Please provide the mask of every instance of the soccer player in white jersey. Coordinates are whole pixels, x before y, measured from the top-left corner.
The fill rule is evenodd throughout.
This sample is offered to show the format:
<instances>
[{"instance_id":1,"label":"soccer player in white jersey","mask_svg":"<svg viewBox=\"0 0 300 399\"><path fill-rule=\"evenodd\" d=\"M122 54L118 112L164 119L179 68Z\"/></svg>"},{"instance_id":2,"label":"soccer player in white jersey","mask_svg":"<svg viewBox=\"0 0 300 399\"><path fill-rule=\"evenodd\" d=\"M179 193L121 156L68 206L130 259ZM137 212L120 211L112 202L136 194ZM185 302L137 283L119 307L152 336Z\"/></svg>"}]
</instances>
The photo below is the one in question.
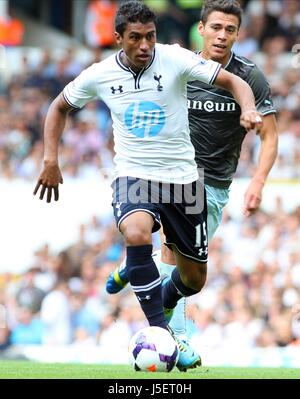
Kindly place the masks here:
<instances>
[{"instance_id":1,"label":"soccer player in white jersey","mask_svg":"<svg viewBox=\"0 0 300 399\"><path fill-rule=\"evenodd\" d=\"M221 223L223 209L229 198L229 188L238 163L242 142L248 132L239 124L240 110L233 98L221 89L199 81L188 82L188 103L191 140L195 149L195 160L199 168L204 168L205 172L204 180L205 184L208 212L207 221L208 243ZM212 59L222 64L224 69L244 79L251 87L255 96L256 106L263 116L263 128L258 132L261 144L258 164L244 196L244 213L248 217L257 210L261 202L263 186L276 158L278 143L278 135L274 108L269 85L264 75L254 63L244 57L240 57L232 51L232 47L237 38L239 29L242 19L242 10L237 0L206 0L202 7L199 32L204 38L202 55L206 59ZM173 311L173 315L169 324L175 335L187 342L187 336L185 314L185 298L181 298ZM170 276L176 264L173 253L163 244L161 250L153 254L153 258L162 276ZM123 260L121 264L107 279L106 288L108 293L115 294L121 291L128 283L126 264ZM164 238L162 234L162 243Z\"/></svg>"},{"instance_id":2,"label":"soccer player in white jersey","mask_svg":"<svg viewBox=\"0 0 300 399\"><path fill-rule=\"evenodd\" d=\"M187 104L187 81L196 80L218 85L231 92L241 107L241 125L246 129L261 128L261 118L255 107L254 97L249 85L241 79L222 69L220 64L200 58L193 53L176 45L162 45L156 43L155 14L140 1L134 0L123 3L117 12L115 26L117 43L122 47L120 51L104 60L91 66L84 71L60 93L50 106L46 118L44 132L44 164L34 191L36 195L41 187L39 198L51 203L52 193L57 201L59 197L59 183L63 182L58 161L58 149L68 112L75 108L80 108L93 99L101 98L111 110L116 154L115 158L116 170L114 183L113 206L117 225L124 237L126 248L126 266L131 286L137 297L150 325L170 329L163 310L162 293L169 304L175 305L180 298L190 296L199 292L205 283L207 264L207 236L206 221L207 215L204 184L198 177L194 148L190 140ZM162 288L161 279L152 257L152 233L160 228L161 222L166 236L166 245L173 250L177 262L171 278ZM201 364L201 359L189 346L176 338L180 352L177 368L183 371Z\"/></svg>"}]
</instances>

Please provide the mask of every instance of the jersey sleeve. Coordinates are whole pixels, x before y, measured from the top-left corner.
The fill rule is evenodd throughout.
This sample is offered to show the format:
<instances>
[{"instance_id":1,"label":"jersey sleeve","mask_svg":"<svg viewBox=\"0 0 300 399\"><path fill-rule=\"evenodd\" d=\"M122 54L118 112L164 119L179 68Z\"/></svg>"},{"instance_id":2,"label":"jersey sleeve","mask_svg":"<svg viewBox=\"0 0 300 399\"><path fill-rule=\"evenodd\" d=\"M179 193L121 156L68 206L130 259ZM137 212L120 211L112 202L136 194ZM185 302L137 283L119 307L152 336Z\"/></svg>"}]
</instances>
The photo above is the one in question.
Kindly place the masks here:
<instances>
[{"instance_id":1,"label":"jersey sleeve","mask_svg":"<svg viewBox=\"0 0 300 399\"><path fill-rule=\"evenodd\" d=\"M211 60L207 60L198 55L191 51L183 48L176 44L176 60L181 68L181 72L185 77L187 81L199 80L204 83L213 84L221 68L221 64L218 63Z\"/></svg>"},{"instance_id":2,"label":"jersey sleeve","mask_svg":"<svg viewBox=\"0 0 300 399\"><path fill-rule=\"evenodd\" d=\"M274 107L269 84L263 73L255 66L252 70L247 79L245 79L252 89L253 93L254 93L257 110L263 115L274 114L276 113L276 109Z\"/></svg>"},{"instance_id":3,"label":"jersey sleeve","mask_svg":"<svg viewBox=\"0 0 300 399\"><path fill-rule=\"evenodd\" d=\"M95 87L96 87L94 75L94 67L93 65L88 68L82 71L79 76L72 81L64 88L63 93L64 98L68 104L75 108L81 108L90 101L96 98L96 94Z\"/></svg>"}]
</instances>

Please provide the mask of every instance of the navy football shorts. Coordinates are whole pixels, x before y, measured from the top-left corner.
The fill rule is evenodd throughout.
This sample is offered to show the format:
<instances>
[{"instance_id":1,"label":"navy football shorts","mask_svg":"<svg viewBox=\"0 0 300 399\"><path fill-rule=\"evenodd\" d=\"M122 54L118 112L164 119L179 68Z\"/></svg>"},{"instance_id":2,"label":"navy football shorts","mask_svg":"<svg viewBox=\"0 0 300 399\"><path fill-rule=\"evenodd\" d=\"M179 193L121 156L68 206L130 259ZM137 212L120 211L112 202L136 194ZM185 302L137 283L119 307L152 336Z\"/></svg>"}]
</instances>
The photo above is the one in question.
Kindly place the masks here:
<instances>
[{"instance_id":1,"label":"navy football shorts","mask_svg":"<svg viewBox=\"0 0 300 399\"><path fill-rule=\"evenodd\" d=\"M119 228L124 219L135 212L142 211L150 214L153 218L154 223L152 231L153 233L159 230L162 224L166 240L166 244L171 250L174 247L184 256L198 262L206 263L208 254L207 215L206 194L204 185L199 180L188 184L174 184L157 182L130 177L120 177L115 180L112 185L113 189L113 204L114 214L117 226Z\"/></svg>"}]
</instances>

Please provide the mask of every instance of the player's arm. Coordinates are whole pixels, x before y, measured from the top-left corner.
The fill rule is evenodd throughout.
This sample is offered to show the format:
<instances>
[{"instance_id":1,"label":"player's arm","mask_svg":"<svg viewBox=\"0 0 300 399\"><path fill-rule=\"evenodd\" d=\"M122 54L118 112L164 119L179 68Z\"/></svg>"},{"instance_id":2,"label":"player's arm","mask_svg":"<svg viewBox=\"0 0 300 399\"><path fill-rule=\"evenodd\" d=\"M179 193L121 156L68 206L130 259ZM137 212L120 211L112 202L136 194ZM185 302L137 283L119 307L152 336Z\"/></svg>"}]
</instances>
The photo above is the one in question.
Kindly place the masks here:
<instances>
[{"instance_id":1,"label":"player's arm","mask_svg":"<svg viewBox=\"0 0 300 399\"><path fill-rule=\"evenodd\" d=\"M263 117L263 125L259 133L261 142L258 165L254 175L244 195L244 208L243 212L246 216L250 216L257 210L260 205L262 197L262 191L268 175L277 157L278 143L278 134L275 114L270 114Z\"/></svg>"},{"instance_id":2,"label":"player's arm","mask_svg":"<svg viewBox=\"0 0 300 399\"><path fill-rule=\"evenodd\" d=\"M253 92L250 86L243 80L239 77L221 68L215 80L215 85L216 85L232 93L235 99L241 107L241 112L240 123L246 130L255 129L260 130L262 123L262 119L260 113L256 109L255 100Z\"/></svg>"},{"instance_id":3,"label":"player's arm","mask_svg":"<svg viewBox=\"0 0 300 399\"><path fill-rule=\"evenodd\" d=\"M46 198L47 202L51 202L52 192L53 192L55 201L59 200L59 188L58 190L59 183L63 183L62 175L58 163L58 151L59 143L65 124L68 112L73 109L65 100L61 92L51 104L48 110L46 117L44 131L44 161L42 170L40 174L35 188L33 194L35 195L41 186L39 199L43 200L45 193L47 189L47 194Z\"/></svg>"}]
</instances>

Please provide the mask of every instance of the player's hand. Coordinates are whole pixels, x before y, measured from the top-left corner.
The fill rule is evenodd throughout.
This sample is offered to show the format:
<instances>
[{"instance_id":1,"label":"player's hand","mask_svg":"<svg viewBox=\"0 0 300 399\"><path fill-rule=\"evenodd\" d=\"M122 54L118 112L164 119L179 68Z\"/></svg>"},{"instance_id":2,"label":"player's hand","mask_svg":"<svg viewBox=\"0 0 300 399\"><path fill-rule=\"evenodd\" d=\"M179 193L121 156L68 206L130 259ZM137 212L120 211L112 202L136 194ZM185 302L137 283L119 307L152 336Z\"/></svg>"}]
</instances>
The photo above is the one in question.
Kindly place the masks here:
<instances>
[{"instance_id":1,"label":"player's hand","mask_svg":"<svg viewBox=\"0 0 300 399\"><path fill-rule=\"evenodd\" d=\"M33 194L36 195L40 187L41 187L39 199L43 200L46 190L47 192L46 200L49 204L51 201L53 191L54 194L54 200L58 202L59 196L59 188L58 190L59 183L63 184L63 179L58 165L56 162L50 163L52 162L45 162L43 169L39 177L35 188Z\"/></svg>"},{"instance_id":2,"label":"player's hand","mask_svg":"<svg viewBox=\"0 0 300 399\"><path fill-rule=\"evenodd\" d=\"M240 123L246 130L250 130L255 129L258 131L262 130L261 129L263 124L263 120L261 114L254 109L255 110L247 110L243 112L242 113L240 117Z\"/></svg>"},{"instance_id":3,"label":"player's hand","mask_svg":"<svg viewBox=\"0 0 300 399\"><path fill-rule=\"evenodd\" d=\"M255 213L258 209L260 205L262 198L262 192L264 185L262 182L253 179L250 183L250 184L244 195L244 201L243 214L247 217L248 217Z\"/></svg>"}]
</instances>

